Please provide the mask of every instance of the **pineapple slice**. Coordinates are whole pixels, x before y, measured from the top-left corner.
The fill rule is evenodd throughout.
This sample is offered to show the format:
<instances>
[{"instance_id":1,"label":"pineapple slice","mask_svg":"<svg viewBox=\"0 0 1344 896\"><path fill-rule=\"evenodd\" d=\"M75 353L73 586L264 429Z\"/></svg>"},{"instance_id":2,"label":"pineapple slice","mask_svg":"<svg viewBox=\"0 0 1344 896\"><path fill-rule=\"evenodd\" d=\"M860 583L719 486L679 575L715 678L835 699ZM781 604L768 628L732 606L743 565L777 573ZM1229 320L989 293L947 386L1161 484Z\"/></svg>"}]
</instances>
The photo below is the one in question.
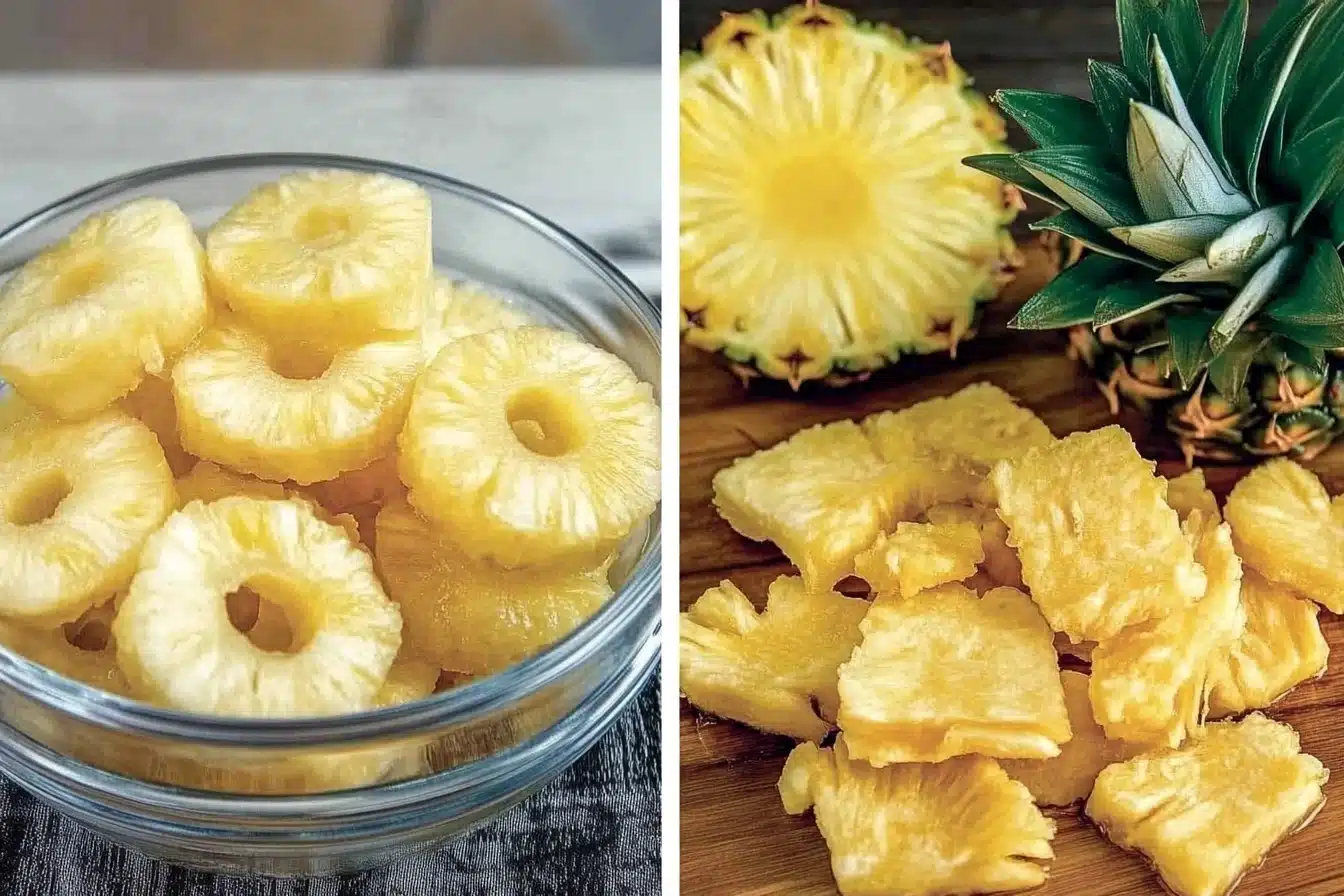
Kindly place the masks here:
<instances>
[{"instance_id":1,"label":"pineapple slice","mask_svg":"<svg viewBox=\"0 0 1344 896\"><path fill-rule=\"evenodd\" d=\"M838 708L837 670L861 640L859 625L869 608L868 602L829 591L809 592L799 577L780 576L771 584L765 610L759 613L739 588L727 581L705 592L682 616L680 633L681 689L691 703L705 711L766 731L818 742L829 733Z\"/></svg>"},{"instance_id":2,"label":"pineapple slice","mask_svg":"<svg viewBox=\"0 0 1344 896\"><path fill-rule=\"evenodd\" d=\"M319 519L305 502L230 496L210 503L194 502L172 515L146 545L135 577L113 624L118 662L139 694L175 709L218 715L278 718L346 713L366 709L383 684L401 643L402 616L383 591L368 553L353 546L343 530ZM282 608L295 638L287 651L261 650L229 622L225 596L244 585Z\"/></svg>"},{"instance_id":3,"label":"pineapple slice","mask_svg":"<svg viewBox=\"0 0 1344 896\"><path fill-rule=\"evenodd\" d=\"M1023 589L1021 566L1017 553L1008 543L1008 528L993 509L975 505L953 504L941 504L928 508L924 515L927 521L936 525L958 522L971 522L978 526L981 539L981 547L984 557L980 564L981 569L995 585Z\"/></svg>"},{"instance_id":4,"label":"pineapple slice","mask_svg":"<svg viewBox=\"0 0 1344 896\"><path fill-rule=\"evenodd\" d=\"M623 361L568 332L536 327L492 331L456 340L441 351L419 382L400 441L399 474L409 488L409 502L453 539L468 555L510 567L556 563L589 570L601 564L630 532L653 512L659 497L659 411L652 392Z\"/></svg>"},{"instance_id":5,"label":"pineapple slice","mask_svg":"<svg viewBox=\"0 0 1344 896\"><path fill-rule=\"evenodd\" d=\"M425 299L432 287L431 201L425 191L413 183L386 175L339 171L299 172L258 187L215 224L204 240L209 274L215 293L257 327L276 339L292 339L295 333L310 341L334 346L359 344L378 331L414 331L421 323Z\"/></svg>"},{"instance_id":6,"label":"pineapple slice","mask_svg":"<svg viewBox=\"0 0 1344 896\"><path fill-rule=\"evenodd\" d=\"M86 219L62 240L31 259L0 290L0 377L12 384L25 399L41 409L66 419L86 418L133 391L146 374L163 374L171 361L204 329L209 315L200 246L189 220L173 202L160 199L139 199Z\"/></svg>"},{"instance_id":7,"label":"pineapple slice","mask_svg":"<svg viewBox=\"0 0 1344 896\"><path fill-rule=\"evenodd\" d=\"M1046 861L1053 858L1054 822L1044 817L1023 785L1012 780L994 760L978 756L962 757L935 764L901 764L878 769L853 758L843 735L831 749L804 742L793 749L777 782L784 810L794 816L812 809L829 851L837 886L844 896L874 896L897 893L909 896L1003 892L1029 889L1046 882Z\"/></svg>"},{"instance_id":8,"label":"pineapple slice","mask_svg":"<svg viewBox=\"0 0 1344 896\"><path fill-rule=\"evenodd\" d=\"M1221 515L1215 496L1207 487L1203 469L1193 469L1168 481L1167 502L1176 512L1183 523L1194 510L1200 510L1206 521L1211 519L1221 521Z\"/></svg>"},{"instance_id":9,"label":"pineapple slice","mask_svg":"<svg viewBox=\"0 0 1344 896\"><path fill-rule=\"evenodd\" d=\"M127 413L144 423L152 430L158 439L174 476L180 477L192 469L197 459L183 450L178 432L176 410L170 379L147 375L137 389L124 398L121 405Z\"/></svg>"},{"instance_id":10,"label":"pineapple slice","mask_svg":"<svg viewBox=\"0 0 1344 896\"><path fill-rule=\"evenodd\" d=\"M456 282L441 276L436 279L428 300L421 328L421 337L426 360L431 363L445 345L458 339L496 329L510 329L534 324L531 318L479 286L464 282Z\"/></svg>"},{"instance_id":11,"label":"pineapple slice","mask_svg":"<svg viewBox=\"0 0 1344 896\"><path fill-rule=\"evenodd\" d=\"M1285 587L1270 582L1251 569L1245 569L1240 595L1247 615L1247 625L1241 637L1215 655L1210 670L1209 716L1218 718L1269 706L1298 684L1318 677L1325 672L1329 649L1318 622L1318 607Z\"/></svg>"},{"instance_id":12,"label":"pineapple slice","mask_svg":"<svg viewBox=\"0 0 1344 896\"><path fill-rule=\"evenodd\" d=\"M1140 623L1099 644L1092 653L1091 695L1094 716L1108 736L1142 744L1176 747L1202 726L1210 687L1209 675L1214 658L1237 641L1246 626L1246 614L1240 599L1242 567L1233 549L1229 526L1211 519L1206 525L1201 511L1195 510L1186 522L1187 535L1196 546L1196 557L1206 571L1209 586L1202 599L1163 618Z\"/></svg>"},{"instance_id":13,"label":"pineapple slice","mask_svg":"<svg viewBox=\"0 0 1344 896\"><path fill-rule=\"evenodd\" d=\"M1014 461L1000 463L991 474L999 498L999 514L1010 529L1010 543L1018 548L1024 580L1052 628L1067 633L1073 642L1109 639L1128 626L1167 615L1197 600L1205 592L1206 580L1181 529L1177 513L1166 504L1166 482L1153 474L1153 464L1139 455L1129 434L1115 425L1088 432L1075 433L1051 445L1032 449Z\"/></svg>"},{"instance_id":14,"label":"pineapple slice","mask_svg":"<svg viewBox=\"0 0 1344 896\"><path fill-rule=\"evenodd\" d=\"M196 500L208 503L225 497L238 496L277 500L289 498L308 503L322 520L343 527L353 542L360 542L359 523L353 515L332 512L296 490L286 488L281 484L230 471L209 461L198 461L187 474L177 480L178 505L179 509ZM234 607L235 595L230 595L230 608ZM250 626L240 626L246 632Z\"/></svg>"},{"instance_id":15,"label":"pineapple slice","mask_svg":"<svg viewBox=\"0 0 1344 896\"><path fill-rule=\"evenodd\" d=\"M98 601L124 586L134 574L141 547L174 508L176 500L172 476L156 438L146 426L119 412L107 411L83 422L61 422L33 414L0 432L0 535L0 615L35 626L50 627L75 620Z\"/></svg>"},{"instance_id":16,"label":"pineapple slice","mask_svg":"<svg viewBox=\"0 0 1344 896\"><path fill-rule=\"evenodd\" d=\"M880 534L872 546L855 558L856 575L868 582L874 593L911 596L939 585L965 580L974 575L985 557L979 527L970 522L954 522L942 524L900 522L892 535Z\"/></svg>"},{"instance_id":17,"label":"pineapple slice","mask_svg":"<svg viewBox=\"0 0 1344 896\"><path fill-rule=\"evenodd\" d=\"M1050 630L1029 597L1011 588L998 588L980 598L961 585L946 585L903 599L879 598L860 626L864 640L839 671L839 723L854 757L881 766L896 762L937 762L967 752L1006 758L1045 758L1057 756L1071 733Z\"/></svg>"},{"instance_id":18,"label":"pineapple slice","mask_svg":"<svg viewBox=\"0 0 1344 896\"><path fill-rule=\"evenodd\" d=\"M391 451L406 415L414 385L423 363L418 339L372 342L333 353L300 353L265 342L262 336L236 319L220 319L179 362L172 373L181 442L190 453L272 481L294 480L300 484L332 479L345 472L361 469Z\"/></svg>"},{"instance_id":19,"label":"pineapple slice","mask_svg":"<svg viewBox=\"0 0 1344 896\"><path fill-rule=\"evenodd\" d=\"M1308 824L1325 800L1322 788L1329 774L1317 758L1301 753L1297 731L1255 712L1241 721L1209 724L1205 734L1178 750L1158 750L1111 766L1101 772L1085 809L1088 815L1119 847L1138 850L1152 861L1167 888L1177 896L1223 896L1230 893L1244 874L1259 864L1274 844Z\"/></svg>"},{"instance_id":20,"label":"pineapple slice","mask_svg":"<svg viewBox=\"0 0 1344 896\"><path fill-rule=\"evenodd\" d=\"M611 595L606 564L578 571L543 569L505 569L486 561L472 560L403 502L385 507L377 516L377 564L391 596L402 607L407 644L420 655L454 671L475 674L493 673L533 654L568 634L599 608Z\"/></svg>"},{"instance_id":21,"label":"pineapple slice","mask_svg":"<svg viewBox=\"0 0 1344 896\"><path fill-rule=\"evenodd\" d=\"M1025 784L1037 803L1046 806L1066 806L1087 798L1100 771L1112 763L1125 760L1136 754L1140 748L1122 741L1109 739L1094 719L1089 696L1089 679L1087 675L1073 670L1062 670L1060 675L1073 738L1063 745L1059 756L1041 760L1002 760L1001 765L1010 777Z\"/></svg>"},{"instance_id":22,"label":"pineapple slice","mask_svg":"<svg viewBox=\"0 0 1344 896\"><path fill-rule=\"evenodd\" d=\"M111 693L126 695L130 692L125 678L116 662L115 647L111 640L110 624L116 613L113 599L92 607L77 619L54 630L30 628L24 625L0 622L0 643L22 656L63 676Z\"/></svg>"},{"instance_id":23,"label":"pineapple slice","mask_svg":"<svg viewBox=\"0 0 1344 896\"><path fill-rule=\"evenodd\" d=\"M1224 513L1232 527L1236 548L1246 564L1270 581L1285 585L1336 613L1344 613L1344 521L1335 517L1330 499L1317 476L1293 461L1276 457L1251 471L1236 485L1228 497Z\"/></svg>"}]
</instances>

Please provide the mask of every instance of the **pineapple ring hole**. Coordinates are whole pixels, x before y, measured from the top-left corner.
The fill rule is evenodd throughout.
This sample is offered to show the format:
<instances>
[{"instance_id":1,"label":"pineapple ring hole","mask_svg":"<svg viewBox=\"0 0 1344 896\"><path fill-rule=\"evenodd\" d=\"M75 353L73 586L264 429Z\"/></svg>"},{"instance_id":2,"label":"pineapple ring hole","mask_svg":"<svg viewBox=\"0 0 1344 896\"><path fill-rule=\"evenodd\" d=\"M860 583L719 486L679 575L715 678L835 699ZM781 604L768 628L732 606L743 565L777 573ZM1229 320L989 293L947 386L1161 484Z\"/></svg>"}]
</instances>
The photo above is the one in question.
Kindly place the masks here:
<instances>
[{"instance_id":1,"label":"pineapple ring hole","mask_svg":"<svg viewBox=\"0 0 1344 896\"><path fill-rule=\"evenodd\" d=\"M102 619L91 619L86 621L77 621L63 624L62 629L66 641L77 649L88 652L101 652L108 647L111 635L111 629L108 623Z\"/></svg>"},{"instance_id":2,"label":"pineapple ring hole","mask_svg":"<svg viewBox=\"0 0 1344 896\"><path fill-rule=\"evenodd\" d=\"M9 503L5 519L15 526L33 525L50 519L54 516L62 502L71 494L73 487L64 473L59 470L47 470L23 483Z\"/></svg>"},{"instance_id":3,"label":"pineapple ring hole","mask_svg":"<svg viewBox=\"0 0 1344 896\"><path fill-rule=\"evenodd\" d=\"M100 259L87 258L76 262L58 275L55 292L55 299L60 304L67 304L96 291L113 279L113 270Z\"/></svg>"},{"instance_id":4,"label":"pineapple ring hole","mask_svg":"<svg viewBox=\"0 0 1344 896\"><path fill-rule=\"evenodd\" d=\"M514 392L506 402L505 414L514 435L523 446L534 453L549 457L557 457L572 453L584 445L589 437L586 428L580 422L582 409L569 395L547 386L528 386Z\"/></svg>"},{"instance_id":5,"label":"pineapple ring hole","mask_svg":"<svg viewBox=\"0 0 1344 896\"><path fill-rule=\"evenodd\" d=\"M356 229L354 220L348 209L334 207L316 206L302 213L295 223L294 232L296 238L311 249L326 249L341 245L350 239Z\"/></svg>"},{"instance_id":6,"label":"pineapple ring hole","mask_svg":"<svg viewBox=\"0 0 1344 896\"><path fill-rule=\"evenodd\" d=\"M247 582L225 596L225 607L230 623L255 646L263 651L279 653L297 653L307 641L286 610L286 604L293 606L292 602L278 593L287 589L276 588L276 582ZM263 596L263 591L281 599L273 600Z\"/></svg>"},{"instance_id":7,"label":"pineapple ring hole","mask_svg":"<svg viewBox=\"0 0 1344 896\"><path fill-rule=\"evenodd\" d=\"M334 355L307 349L299 351L272 350L269 354L268 362L271 369L280 376L291 380L310 381L322 378L330 368L334 360Z\"/></svg>"}]
</instances>

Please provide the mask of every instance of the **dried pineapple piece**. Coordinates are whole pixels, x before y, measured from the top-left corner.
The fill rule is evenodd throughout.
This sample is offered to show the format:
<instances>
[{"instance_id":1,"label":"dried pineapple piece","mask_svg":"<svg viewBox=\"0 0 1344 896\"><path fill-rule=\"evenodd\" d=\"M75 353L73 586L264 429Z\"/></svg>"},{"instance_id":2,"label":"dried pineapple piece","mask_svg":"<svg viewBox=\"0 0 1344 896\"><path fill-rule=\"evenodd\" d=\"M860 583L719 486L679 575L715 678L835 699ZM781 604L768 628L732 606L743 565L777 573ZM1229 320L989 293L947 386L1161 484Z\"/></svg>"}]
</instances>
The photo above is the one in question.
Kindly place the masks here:
<instances>
[{"instance_id":1,"label":"dried pineapple piece","mask_svg":"<svg viewBox=\"0 0 1344 896\"><path fill-rule=\"evenodd\" d=\"M1215 496L1207 487L1203 469L1193 469L1168 481L1167 502L1176 512L1183 523L1193 510L1200 510L1207 519L1221 520L1221 516Z\"/></svg>"},{"instance_id":2,"label":"dried pineapple piece","mask_svg":"<svg viewBox=\"0 0 1344 896\"><path fill-rule=\"evenodd\" d=\"M900 522L892 535L880 534L871 547L854 558L856 574L867 582L875 593L912 596L926 589L953 582L962 581L974 575L984 556L979 527L969 522L956 522L943 524Z\"/></svg>"},{"instance_id":3,"label":"dried pineapple piece","mask_svg":"<svg viewBox=\"0 0 1344 896\"><path fill-rule=\"evenodd\" d=\"M833 591L809 592L798 577L781 576L770 585L765 611L759 613L739 588L727 581L705 592L682 616L680 633L681 689L690 702L704 710L763 730L818 741L829 732L838 702L836 691L837 666L848 658L860 639L859 624L871 606L864 600L845 597Z\"/></svg>"},{"instance_id":4,"label":"dried pineapple piece","mask_svg":"<svg viewBox=\"0 0 1344 896\"><path fill-rule=\"evenodd\" d=\"M1178 750L1158 750L1111 766L1100 773L1086 808L1087 815L1120 847L1139 850L1152 861L1167 888L1177 896L1223 896L1283 838L1307 825L1325 800L1322 789L1329 772L1316 757L1301 753L1297 732L1256 712L1241 721L1210 724L1205 734Z\"/></svg>"},{"instance_id":5,"label":"dried pineapple piece","mask_svg":"<svg viewBox=\"0 0 1344 896\"><path fill-rule=\"evenodd\" d=\"M981 598L962 586L952 583L903 599L879 598L860 626L864 640L839 672L839 724L849 742L852 755L878 766L894 762L937 762L966 752L1008 758L1045 758L1059 755L1059 744L1070 740L1070 729L1050 630L1029 597L1014 589L998 588Z\"/></svg>"},{"instance_id":6,"label":"dried pineapple piece","mask_svg":"<svg viewBox=\"0 0 1344 896\"><path fill-rule=\"evenodd\" d=\"M197 460L183 449L177 429L177 416L170 380L156 376L146 376L137 388L122 400L122 408L132 416L142 421L154 432L160 443L170 468L175 476L180 476L190 470Z\"/></svg>"},{"instance_id":7,"label":"dried pineapple piece","mask_svg":"<svg viewBox=\"0 0 1344 896\"><path fill-rule=\"evenodd\" d=\"M1100 771L1111 763L1127 759L1136 754L1140 748L1122 741L1107 739L1103 730L1094 719L1089 696L1089 678L1085 673L1064 669L1060 674L1073 738L1063 745L1059 756L1041 760L1002 760L1001 765L1009 776L1025 784L1038 804L1049 806L1065 806L1087 798Z\"/></svg>"},{"instance_id":8,"label":"dried pineapple piece","mask_svg":"<svg viewBox=\"0 0 1344 896\"><path fill-rule=\"evenodd\" d=\"M1231 524L1237 551L1247 564L1269 580L1288 586L1335 613L1344 612L1344 522L1335 516L1329 497L1317 476L1295 462L1282 458L1268 461L1245 476L1229 494L1224 513Z\"/></svg>"},{"instance_id":9,"label":"dried pineapple piece","mask_svg":"<svg viewBox=\"0 0 1344 896\"><path fill-rule=\"evenodd\" d=\"M1166 503L1166 482L1153 474L1154 464L1141 458L1126 430L1114 425L1088 432L1076 433L1045 447L1035 448L1014 461L999 464L990 476L998 494L999 513L1010 529L1010 543L1018 548L1025 583L1053 629L1067 633L1073 641L1107 639L1129 626L1166 615L1200 598L1206 587L1205 575L1194 559L1192 547L1181 531L1178 516Z\"/></svg>"},{"instance_id":10,"label":"dried pineapple piece","mask_svg":"<svg viewBox=\"0 0 1344 896\"><path fill-rule=\"evenodd\" d=\"M1015 550L1008 545L1008 528L991 507L960 504L939 504L928 508L923 517L931 523L938 524L962 521L975 523L979 528L984 559L980 564L982 570L998 585L1022 589L1021 565Z\"/></svg>"},{"instance_id":11,"label":"dried pineapple piece","mask_svg":"<svg viewBox=\"0 0 1344 896\"><path fill-rule=\"evenodd\" d=\"M1202 726L1209 689L1209 674L1213 657L1236 641L1245 627L1246 617L1240 601L1242 567L1233 549L1229 526L1210 519L1206 525L1202 511L1194 510L1186 522L1187 535L1196 546L1196 556L1207 572L1208 588L1202 599L1165 617L1136 625L1097 646L1092 655L1091 696L1094 716L1108 736L1138 743L1176 747Z\"/></svg>"},{"instance_id":12,"label":"dried pineapple piece","mask_svg":"<svg viewBox=\"0 0 1344 896\"><path fill-rule=\"evenodd\" d=\"M1244 571L1241 589L1241 599L1247 615L1247 626L1239 639L1215 655L1210 670L1209 716L1217 718L1271 705L1295 686L1324 673L1330 649L1319 627L1317 606L1283 586L1271 583L1249 568Z\"/></svg>"},{"instance_id":13,"label":"dried pineapple piece","mask_svg":"<svg viewBox=\"0 0 1344 896\"><path fill-rule=\"evenodd\" d=\"M878 769L852 758L842 736L831 750L805 742L792 750L777 784L785 811L796 816L811 808L831 855L832 868L840 893L850 896L900 893L909 896L1002 892L1033 888L1045 883L1055 825L1033 805L1025 786L1013 781L994 760L979 756L961 757L937 764L901 764Z\"/></svg>"},{"instance_id":14,"label":"dried pineapple piece","mask_svg":"<svg viewBox=\"0 0 1344 896\"><path fill-rule=\"evenodd\" d=\"M225 497L238 496L275 500L294 499L306 504L322 519L345 529L352 542L360 542L359 523L353 515L328 510L300 490L233 471L206 460L196 462L187 474L176 480L179 510L195 499L208 503ZM239 630L248 631L249 626L241 626Z\"/></svg>"}]
</instances>

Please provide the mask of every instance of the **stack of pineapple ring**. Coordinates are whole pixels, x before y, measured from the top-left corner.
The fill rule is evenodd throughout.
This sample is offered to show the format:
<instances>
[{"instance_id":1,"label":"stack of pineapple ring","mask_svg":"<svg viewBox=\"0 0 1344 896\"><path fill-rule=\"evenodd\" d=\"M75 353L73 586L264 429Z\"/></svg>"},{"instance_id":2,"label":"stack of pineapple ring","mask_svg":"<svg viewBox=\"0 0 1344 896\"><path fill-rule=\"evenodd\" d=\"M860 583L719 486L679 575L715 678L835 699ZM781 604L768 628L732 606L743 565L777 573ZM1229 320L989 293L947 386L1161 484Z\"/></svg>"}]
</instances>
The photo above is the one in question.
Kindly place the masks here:
<instances>
[{"instance_id":1,"label":"stack of pineapple ring","mask_svg":"<svg viewBox=\"0 0 1344 896\"><path fill-rule=\"evenodd\" d=\"M773 582L762 612L730 581L708 591L682 615L681 690L692 703L710 713L801 740L784 765L778 788L787 813L814 811L842 893L963 894L1024 890L1045 882L1056 826L1038 808L1086 801L1085 813L1114 844L1143 853L1176 896L1223 896L1284 837L1308 824L1323 802L1328 770L1301 749L1296 730L1261 713L1294 687L1324 674L1329 650L1318 623L1318 606L1344 612L1344 495L1332 501L1316 476L1291 460L1272 460L1242 478L1221 509L1198 469L1166 481L1119 426L1055 438L1042 421L992 384L981 384L906 409L819 426L733 463L714 478L714 503L730 525L748 538L774 541L801 572ZM867 580L871 601L835 590L851 574Z\"/></svg>"},{"instance_id":2,"label":"stack of pineapple ring","mask_svg":"<svg viewBox=\"0 0 1344 896\"><path fill-rule=\"evenodd\" d=\"M141 199L95 215L20 269L0 291L0 378L12 386L0 407L0 639L12 650L85 683L177 710L225 716L281 718L349 713L428 696L438 681L490 674L566 635L610 596L608 558L658 501L658 410L651 391L624 362L569 333L541 327L481 289L435 277L428 195L418 186L383 174L301 172L257 188L198 239L184 212L166 199Z\"/></svg>"}]
</instances>

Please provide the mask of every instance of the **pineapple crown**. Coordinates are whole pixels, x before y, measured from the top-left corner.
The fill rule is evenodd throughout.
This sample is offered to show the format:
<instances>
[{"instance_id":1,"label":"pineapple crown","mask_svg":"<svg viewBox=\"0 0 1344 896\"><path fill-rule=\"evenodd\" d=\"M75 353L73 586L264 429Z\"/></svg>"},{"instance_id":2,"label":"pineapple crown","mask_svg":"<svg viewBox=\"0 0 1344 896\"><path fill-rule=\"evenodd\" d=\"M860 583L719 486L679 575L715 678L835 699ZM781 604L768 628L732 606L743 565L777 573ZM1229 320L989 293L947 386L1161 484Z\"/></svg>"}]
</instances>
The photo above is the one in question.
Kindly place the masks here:
<instances>
[{"instance_id":1,"label":"pineapple crown","mask_svg":"<svg viewBox=\"0 0 1344 896\"><path fill-rule=\"evenodd\" d=\"M1020 329L1048 329L1090 323L1095 330L1152 311L1166 318L1165 332L1142 349L1166 350L1185 389L1194 385L1205 370L1212 387L1229 398L1241 395L1251 363L1265 354L1324 373L1326 350L1344 348L1344 56L1344 0L1280 0L1259 37L1247 44L1248 0L1233 0L1213 35L1206 34L1197 0L1116 0L1122 65L1089 61L1093 101L1029 90L1001 90L994 100L1039 146L1025 153L972 156L967 163L1063 209L1032 228L1063 233L1093 250L1025 303L1011 325Z\"/></svg>"}]
</instances>

